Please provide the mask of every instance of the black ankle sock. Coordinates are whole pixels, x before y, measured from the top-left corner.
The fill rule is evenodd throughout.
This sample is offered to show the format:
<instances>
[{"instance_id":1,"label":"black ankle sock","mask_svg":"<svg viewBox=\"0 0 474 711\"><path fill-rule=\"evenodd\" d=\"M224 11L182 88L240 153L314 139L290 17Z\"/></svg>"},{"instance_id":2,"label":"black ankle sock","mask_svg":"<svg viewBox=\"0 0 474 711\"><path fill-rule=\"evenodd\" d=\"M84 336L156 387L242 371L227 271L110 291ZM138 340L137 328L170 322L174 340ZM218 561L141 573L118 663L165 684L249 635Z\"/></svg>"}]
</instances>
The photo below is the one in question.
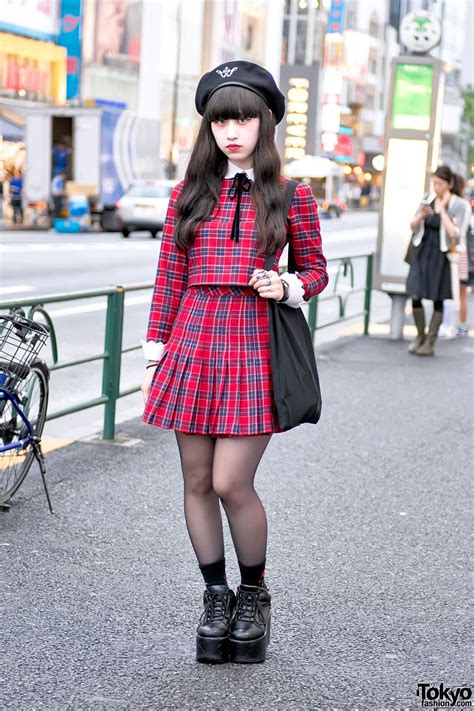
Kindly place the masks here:
<instances>
[{"instance_id":1,"label":"black ankle sock","mask_svg":"<svg viewBox=\"0 0 474 711\"><path fill-rule=\"evenodd\" d=\"M263 562L257 565L251 566L247 566L238 561L239 566L241 575L241 585L261 586L263 584L264 578L266 560L263 560Z\"/></svg>"},{"instance_id":2,"label":"black ankle sock","mask_svg":"<svg viewBox=\"0 0 474 711\"><path fill-rule=\"evenodd\" d=\"M225 558L224 558L211 564L207 565L201 565L199 566L205 582L206 586L217 585L227 585L227 581L225 567Z\"/></svg>"}]
</instances>

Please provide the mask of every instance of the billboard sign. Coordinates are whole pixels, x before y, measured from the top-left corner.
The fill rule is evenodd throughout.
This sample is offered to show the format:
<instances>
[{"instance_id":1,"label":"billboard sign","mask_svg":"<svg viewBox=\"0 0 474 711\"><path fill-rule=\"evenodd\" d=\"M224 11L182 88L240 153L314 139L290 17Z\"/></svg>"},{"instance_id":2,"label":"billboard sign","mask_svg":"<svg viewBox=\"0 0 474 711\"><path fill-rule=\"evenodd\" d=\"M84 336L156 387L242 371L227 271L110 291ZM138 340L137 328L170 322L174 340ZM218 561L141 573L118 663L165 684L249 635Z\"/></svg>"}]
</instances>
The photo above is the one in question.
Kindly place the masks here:
<instances>
[{"instance_id":1,"label":"billboard sign","mask_svg":"<svg viewBox=\"0 0 474 711\"><path fill-rule=\"evenodd\" d=\"M0 5L0 30L11 33L42 40L55 40L58 30L59 0L1 0Z\"/></svg>"},{"instance_id":2,"label":"billboard sign","mask_svg":"<svg viewBox=\"0 0 474 711\"><path fill-rule=\"evenodd\" d=\"M60 27L58 39L58 44L66 48L67 52L67 100L79 98L80 69L81 61L81 0L62 0L61 10Z\"/></svg>"},{"instance_id":3,"label":"billboard sign","mask_svg":"<svg viewBox=\"0 0 474 711\"><path fill-rule=\"evenodd\" d=\"M86 13L85 22L87 26L84 39L84 63L99 66L110 66L129 71L138 71L141 49L141 33L143 4L142 0L122 0L118 2L110 2L110 0L89 0L86 4Z\"/></svg>"},{"instance_id":4,"label":"billboard sign","mask_svg":"<svg viewBox=\"0 0 474 711\"><path fill-rule=\"evenodd\" d=\"M430 126L433 85L433 64L421 64L401 63L396 65L394 81L392 115L392 128L414 130L427 131Z\"/></svg>"},{"instance_id":5,"label":"billboard sign","mask_svg":"<svg viewBox=\"0 0 474 711\"><path fill-rule=\"evenodd\" d=\"M278 130L278 144L284 164L300 158L307 154L312 155L316 153L316 138L317 92L319 66L316 64L311 66L301 65L281 65L280 88L286 99L286 114Z\"/></svg>"},{"instance_id":6,"label":"billboard sign","mask_svg":"<svg viewBox=\"0 0 474 711\"><path fill-rule=\"evenodd\" d=\"M327 18L327 22L326 33L343 33L345 29L346 0L331 0L331 3Z\"/></svg>"}]
</instances>

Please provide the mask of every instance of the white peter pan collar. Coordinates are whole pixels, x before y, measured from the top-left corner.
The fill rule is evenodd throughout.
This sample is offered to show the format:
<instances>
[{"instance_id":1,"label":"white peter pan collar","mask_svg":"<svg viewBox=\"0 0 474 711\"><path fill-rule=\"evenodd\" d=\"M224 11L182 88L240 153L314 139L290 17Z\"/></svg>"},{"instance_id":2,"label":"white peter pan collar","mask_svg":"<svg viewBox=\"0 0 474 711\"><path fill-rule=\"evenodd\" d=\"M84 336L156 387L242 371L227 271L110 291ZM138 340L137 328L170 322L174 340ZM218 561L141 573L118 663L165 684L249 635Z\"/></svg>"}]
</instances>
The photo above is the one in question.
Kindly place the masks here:
<instances>
[{"instance_id":1,"label":"white peter pan collar","mask_svg":"<svg viewBox=\"0 0 474 711\"><path fill-rule=\"evenodd\" d=\"M249 179L254 181L254 173L253 168L243 169L234 164L230 161L228 161L228 166L226 176L225 174L225 179L231 179L238 173L245 172Z\"/></svg>"}]
</instances>

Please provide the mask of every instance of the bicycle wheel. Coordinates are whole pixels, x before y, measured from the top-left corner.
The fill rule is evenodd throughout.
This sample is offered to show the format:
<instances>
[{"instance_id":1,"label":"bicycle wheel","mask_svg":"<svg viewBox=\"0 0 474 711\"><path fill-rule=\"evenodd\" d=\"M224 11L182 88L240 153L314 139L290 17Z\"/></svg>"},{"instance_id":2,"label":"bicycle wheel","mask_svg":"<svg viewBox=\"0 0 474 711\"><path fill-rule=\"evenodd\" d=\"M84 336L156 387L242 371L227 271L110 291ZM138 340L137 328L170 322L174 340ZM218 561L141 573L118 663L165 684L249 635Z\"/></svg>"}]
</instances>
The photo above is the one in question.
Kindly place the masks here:
<instances>
[{"instance_id":1,"label":"bicycle wheel","mask_svg":"<svg viewBox=\"0 0 474 711\"><path fill-rule=\"evenodd\" d=\"M41 361L37 361L32 364L29 374L19 385L16 390L23 411L32 424L37 435L41 436L45 422L48 402L49 388L48 384L49 372L45 364ZM27 474L34 458L34 453L30 444L25 447L0 452L0 504L7 502L15 493L21 485ZM0 446L15 443L27 436L28 432L27 428L16 409L8 399L0 398Z\"/></svg>"}]
</instances>

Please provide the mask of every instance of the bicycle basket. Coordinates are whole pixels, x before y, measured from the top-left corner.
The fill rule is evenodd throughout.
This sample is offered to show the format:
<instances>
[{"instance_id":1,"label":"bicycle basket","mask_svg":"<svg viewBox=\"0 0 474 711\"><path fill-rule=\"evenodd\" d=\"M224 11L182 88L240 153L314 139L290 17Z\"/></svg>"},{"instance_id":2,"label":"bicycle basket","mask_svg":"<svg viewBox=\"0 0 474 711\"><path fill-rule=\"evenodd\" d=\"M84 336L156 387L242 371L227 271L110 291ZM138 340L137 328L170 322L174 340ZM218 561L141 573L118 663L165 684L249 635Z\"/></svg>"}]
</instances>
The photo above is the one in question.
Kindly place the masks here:
<instances>
[{"instance_id":1,"label":"bicycle basket","mask_svg":"<svg viewBox=\"0 0 474 711\"><path fill-rule=\"evenodd\" d=\"M23 379L28 374L30 365L35 359L49 337L49 330L47 326L25 318L17 314L11 315L0 315L0 385L10 378L17 379Z\"/></svg>"}]
</instances>

